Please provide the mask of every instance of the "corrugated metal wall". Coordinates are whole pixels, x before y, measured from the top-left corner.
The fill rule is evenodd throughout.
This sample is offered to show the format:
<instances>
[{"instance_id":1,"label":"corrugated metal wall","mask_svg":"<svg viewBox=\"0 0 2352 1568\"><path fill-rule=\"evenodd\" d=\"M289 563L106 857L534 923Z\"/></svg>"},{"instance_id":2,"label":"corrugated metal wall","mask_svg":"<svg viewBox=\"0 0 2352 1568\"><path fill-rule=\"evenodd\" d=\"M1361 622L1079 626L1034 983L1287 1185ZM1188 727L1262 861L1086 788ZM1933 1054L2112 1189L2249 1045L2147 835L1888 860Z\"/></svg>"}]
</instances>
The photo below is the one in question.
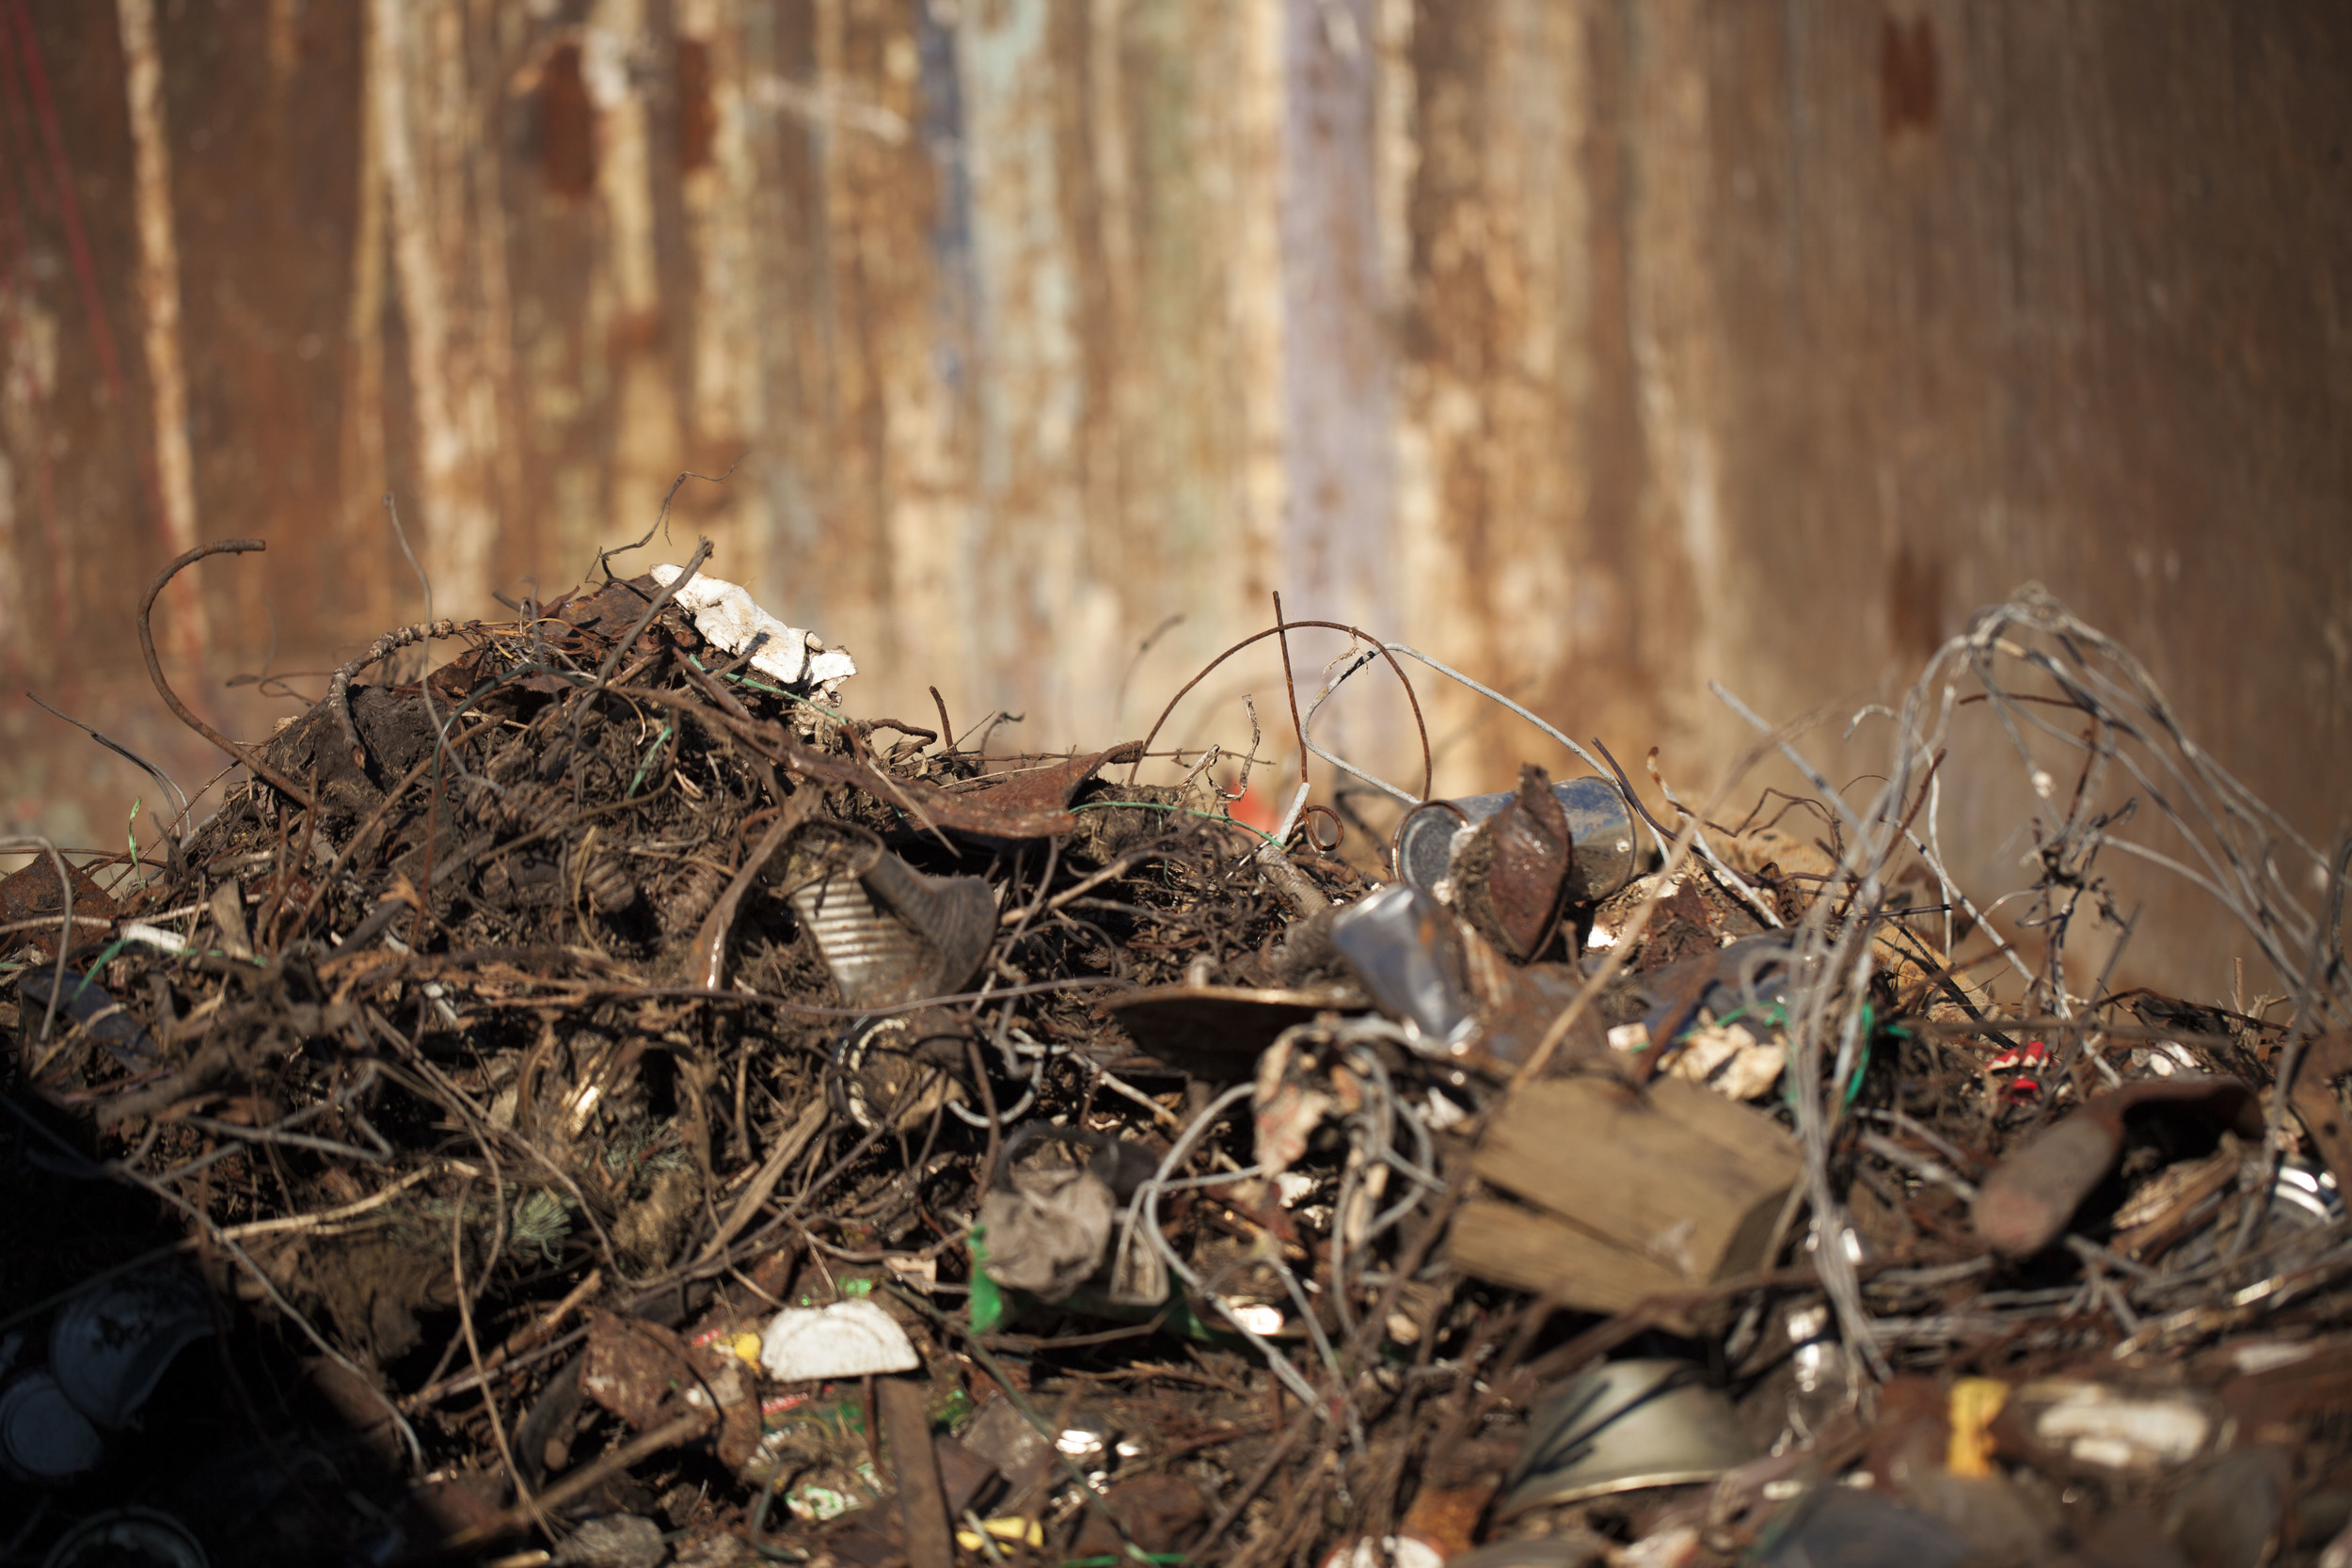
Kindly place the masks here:
<instances>
[{"instance_id":1,"label":"corrugated metal wall","mask_svg":"<svg viewBox=\"0 0 2352 1568\"><path fill-rule=\"evenodd\" d=\"M0 621L12 678L201 777L210 768L144 695L129 618L152 567L189 539L265 535L268 556L211 563L165 627L177 669L247 730L286 710L218 683L237 672L322 669L422 605L376 499L395 493L443 614L494 614L491 594L575 582L598 547L643 533L683 468L665 559L714 539L713 569L859 655L859 706L922 716L936 683L960 724L1008 706L1038 747L1125 736L1201 660L1285 606L1406 636L1629 757L1659 743L1675 776L1703 781L1739 728L1705 691L1719 677L1776 716L1893 689L1974 606L2035 577L2145 653L2206 743L2315 836L2334 830L2352 749L2352 353L2345 341L2352 14L2329 4L1492 0L0 0ZM37 709L11 704L0 772L16 821L111 842L137 780ZM1460 691L1428 691L1444 786L1492 784L1520 754L1563 761ZM1402 708L1369 690L1340 715L1351 742L1402 768ZM1275 694L1264 662L1204 689L1193 731L1246 738L1237 693ZM2011 809L1987 794L1963 828L1990 867Z\"/></svg>"}]
</instances>

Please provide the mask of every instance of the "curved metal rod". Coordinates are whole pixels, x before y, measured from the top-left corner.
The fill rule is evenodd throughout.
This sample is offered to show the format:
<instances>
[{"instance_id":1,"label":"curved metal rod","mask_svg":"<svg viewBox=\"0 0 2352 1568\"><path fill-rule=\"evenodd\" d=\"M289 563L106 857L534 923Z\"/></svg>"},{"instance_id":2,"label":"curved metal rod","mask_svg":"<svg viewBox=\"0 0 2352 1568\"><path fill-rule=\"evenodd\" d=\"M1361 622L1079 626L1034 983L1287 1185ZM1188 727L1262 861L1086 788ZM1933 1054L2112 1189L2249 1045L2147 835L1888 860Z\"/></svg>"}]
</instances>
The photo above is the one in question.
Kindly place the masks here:
<instances>
[{"instance_id":1,"label":"curved metal rod","mask_svg":"<svg viewBox=\"0 0 2352 1568\"><path fill-rule=\"evenodd\" d=\"M166 704L182 721L246 766L251 772L306 809L316 809L311 795L240 744L229 739L190 710L172 691L163 673L150 622L154 603L167 583L182 570L198 561L213 554L265 551L266 542L257 539L216 541L186 551L168 563L151 582L143 598L135 623L150 678Z\"/></svg>"},{"instance_id":2,"label":"curved metal rod","mask_svg":"<svg viewBox=\"0 0 2352 1568\"><path fill-rule=\"evenodd\" d=\"M1171 697L1146 736L1136 759L1131 765L1127 784L1134 784L1144 754L1181 700L1227 659L1255 642L1298 627L1315 627L1345 631L1379 650L1404 688L1416 722L1424 766L1422 796L1427 797L1433 773L1432 756L1425 722L1411 683L1385 643L1371 634L1349 624L1322 620L1291 620L1254 634L1231 646L1202 669Z\"/></svg>"},{"instance_id":3,"label":"curved metal rod","mask_svg":"<svg viewBox=\"0 0 2352 1568\"><path fill-rule=\"evenodd\" d=\"M1349 667L1329 682L1307 711L1300 728L1300 737L1306 749L1334 767L1370 784L1396 800L1408 809L1421 804L1430 786L1425 779L1422 797L1416 797L1400 787L1367 772L1318 745L1312 738L1312 723L1323 706L1335 695L1342 685L1367 665L1375 656L1375 650L1368 650L1359 656Z\"/></svg>"}]
</instances>

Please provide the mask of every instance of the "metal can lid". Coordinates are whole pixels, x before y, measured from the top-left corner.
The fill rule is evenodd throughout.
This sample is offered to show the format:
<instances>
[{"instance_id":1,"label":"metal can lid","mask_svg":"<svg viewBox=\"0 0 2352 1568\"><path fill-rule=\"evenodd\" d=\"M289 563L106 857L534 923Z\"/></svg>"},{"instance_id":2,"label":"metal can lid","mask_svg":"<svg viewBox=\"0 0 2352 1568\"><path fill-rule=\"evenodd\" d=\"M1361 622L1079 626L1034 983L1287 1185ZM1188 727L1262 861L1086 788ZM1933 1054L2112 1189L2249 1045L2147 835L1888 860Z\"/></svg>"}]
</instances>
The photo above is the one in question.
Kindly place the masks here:
<instances>
[{"instance_id":1,"label":"metal can lid","mask_svg":"<svg viewBox=\"0 0 2352 1568\"><path fill-rule=\"evenodd\" d=\"M1451 801L1427 802L1407 813L1398 826L1394 847L1396 875L1402 882L1434 893L1449 877L1454 846L1467 825L1463 813Z\"/></svg>"},{"instance_id":2,"label":"metal can lid","mask_svg":"<svg viewBox=\"0 0 2352 1568\"><path fill-rule=\"evenodd\" d=\"M103 1439L90 1421L74 1406L50 1374L39 1370L20 1378L0 1394L0 1457L14 1473L40 1484L58 1484L75 1479L95 1467L103 1456Z\"/></svg>"},{"instance_id":3,"label":"metal can lid","mask_svg":"<svg viewBox=\"0 0 2352 1568\"><path fill-rule=\"evenodd\" d=\"M55 1544L42 1568L110 1568L134 1562L141 1568L209 1568L209 1560L200 1544L179 1520L155 1509L133 1506L105 1511L84 1521Z\"/></svg>"}]
</instances>

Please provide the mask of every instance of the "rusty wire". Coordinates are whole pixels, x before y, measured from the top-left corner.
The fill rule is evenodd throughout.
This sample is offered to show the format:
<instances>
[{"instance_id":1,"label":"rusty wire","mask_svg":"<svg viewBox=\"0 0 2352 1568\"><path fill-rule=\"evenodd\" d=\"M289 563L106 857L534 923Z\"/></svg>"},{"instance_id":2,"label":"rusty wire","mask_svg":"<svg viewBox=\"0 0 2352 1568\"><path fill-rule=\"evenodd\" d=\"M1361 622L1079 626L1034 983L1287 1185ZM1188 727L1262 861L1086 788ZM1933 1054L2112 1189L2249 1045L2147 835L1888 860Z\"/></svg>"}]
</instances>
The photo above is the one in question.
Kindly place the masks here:
<instances>
[{"instance_id":1,"label":"rusty wire","mask_svg":"<svg viewBox=\"0 0 2352 1568\"><path fill-rule=\"evenodd\" d=\"M1256 642L1298 627L1315 627L1341 631L1387 650L1367 633L1348 624L1319 620L1295 620L1249 635L1220 653L1173 694L1141 743L1146 752L1180 702L1223 662ZM1425 723L1413 686L1392 656L1387 660L1405 690L1415 721L1423 763L1422 794L1427 794L1433 772L1433 762ZM1141 757L1130 768L1127 783L1135 783Z\"/></svg>"},{"instance_id":2,"label":"rusty wire","mask_svg":"<svg viewBox=\"0 0 2352 1568\"><path fill-rule=\"evenodd\" d=\"M172 690L163 673L150 623L156 599L176 574L196 562L215 554L265 551L266 542L256 539L216 541L192 548L173 560L153 578L141 601L136 622L137 633L151 680L167 707L186 725L245 765L249 771L307 809L314 804L309 794L238 743L226 737L186 707Z\"/></svg>"}]
</instances>

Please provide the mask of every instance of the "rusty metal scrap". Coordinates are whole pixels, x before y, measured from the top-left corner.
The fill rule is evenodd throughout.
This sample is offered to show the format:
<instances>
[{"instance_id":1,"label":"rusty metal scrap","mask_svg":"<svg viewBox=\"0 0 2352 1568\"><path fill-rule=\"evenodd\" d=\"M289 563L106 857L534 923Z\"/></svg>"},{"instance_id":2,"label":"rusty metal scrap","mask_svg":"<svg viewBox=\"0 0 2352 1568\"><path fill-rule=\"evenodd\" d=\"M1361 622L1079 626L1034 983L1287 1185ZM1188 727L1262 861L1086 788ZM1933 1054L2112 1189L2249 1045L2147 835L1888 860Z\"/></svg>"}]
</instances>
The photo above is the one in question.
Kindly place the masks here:
<instances>
[{"instance_id":1,"label":"rusty metal scrap","mask_svg":"<svg viewBox=\"0 0 2352 1568\"><path fill-rule=\"evenodd\" d=\"M1575 849L1565 815L1543 768L1523 766L1518 790L1508 804L1478 825L1454 854L1454 898L1466 916L1493 938L1513 959L1523 963L1538 956L1558 925Z\"/></svg>"},{"instance_id":2,"label":"rusty metal scrap","mask_svg":"<svg viewBox=\"0 0 2352 1568\"><path fill-rule=\"evenodd\" d=\"M1974 1218L1978 1233L2005 1256L2025 1257L2041 1250L2059 1237L2082 1201L2111 1169L2123 1149L2126 1117L2144 1109L2201 1115L2249 1138L2260 1138L2264 1129L2258 1098L2250 1086L2235 1078L2193 1075L2137 1083L2091 1099L2077 1111L2018 1148L1988 1176L1976 1201Z\"/></svg>"}]
</instances>

